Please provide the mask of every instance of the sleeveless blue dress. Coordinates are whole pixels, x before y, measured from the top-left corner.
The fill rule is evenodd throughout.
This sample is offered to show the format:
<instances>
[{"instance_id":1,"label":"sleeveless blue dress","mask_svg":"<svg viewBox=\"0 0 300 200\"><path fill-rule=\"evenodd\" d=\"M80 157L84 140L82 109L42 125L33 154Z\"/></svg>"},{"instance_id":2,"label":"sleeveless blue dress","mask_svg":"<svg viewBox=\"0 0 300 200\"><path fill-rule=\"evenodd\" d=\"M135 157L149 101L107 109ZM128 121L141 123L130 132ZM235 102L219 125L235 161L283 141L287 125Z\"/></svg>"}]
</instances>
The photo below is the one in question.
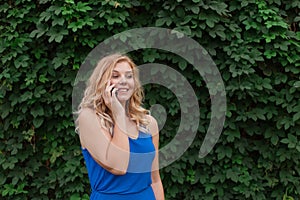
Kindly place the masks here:
<instances>
[{"instance_id":1,"label":"sleeveless blue dress","mask_svg":"<svg viewBox=\"0 0 300 200\"><path fill-rule=\"evenodd\" d=\"M90 196L90 200L156 200L151 186L151 173L152 163L155 156L155 148L152 141L152 136L143 132L139 131L139 135L137 139L133 139L129 138L130 154L129 163L128 168L126 174L122 175L115 175L106 170L93 159L87 149L82 149L83 157L84 157L92 192Z\"/></svg>"}]
</instances>

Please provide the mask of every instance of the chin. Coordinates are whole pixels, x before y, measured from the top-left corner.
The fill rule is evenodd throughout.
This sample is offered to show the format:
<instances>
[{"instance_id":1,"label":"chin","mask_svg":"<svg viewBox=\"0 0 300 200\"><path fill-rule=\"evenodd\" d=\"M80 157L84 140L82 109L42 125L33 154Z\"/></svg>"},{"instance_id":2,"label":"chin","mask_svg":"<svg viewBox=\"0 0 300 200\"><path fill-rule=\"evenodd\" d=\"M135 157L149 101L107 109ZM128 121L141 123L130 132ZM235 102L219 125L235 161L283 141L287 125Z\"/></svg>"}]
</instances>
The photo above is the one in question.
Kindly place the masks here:
<instances>
[{"instance_id":1,"label":"chin","mask_svg":"<svg viewBox=\"0 0 300 200\"><path fill-rule=\"evenodd\" d=\"M125 93L121 94L118 94L117 97L120 102L125 102L129 100L131 98L132 94L131 93L123 94Z\"/></svg>"},{"instance_id":2,"label":"chin","mask_svg":"<svg viewBox=\"0 0 300 200\"><path fill-rule=\"evenodd\" d=\"M121 102L125 102L131 98L127 97L124 97L120 96L122 97L118 97L118 100Z\"/></svg>"}]
</instances>

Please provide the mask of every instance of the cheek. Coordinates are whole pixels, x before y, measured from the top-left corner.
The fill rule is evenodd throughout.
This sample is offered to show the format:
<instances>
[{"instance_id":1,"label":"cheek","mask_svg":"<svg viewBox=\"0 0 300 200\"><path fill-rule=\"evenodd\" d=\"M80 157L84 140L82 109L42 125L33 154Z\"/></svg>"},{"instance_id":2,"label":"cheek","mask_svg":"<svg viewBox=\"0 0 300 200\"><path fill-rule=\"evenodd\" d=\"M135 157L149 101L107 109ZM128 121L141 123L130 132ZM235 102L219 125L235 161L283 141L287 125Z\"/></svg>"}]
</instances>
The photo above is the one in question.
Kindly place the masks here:
<instances>
[{"instance_id":1,"label":"cheek","mask_svg":"<svg viewBox=\"0 0 300 200\"><path fill-rule=\"evenodd\" d=\"M119 82L115 79L110 79L111 84L117 84Z\"/></svg>"},{"instance_id":2,"label":"cheek","mask_svg":"<svg viewBox=\"0 0 300 200\"><path fill-rule=\"evenodd\" d=\"M131 88L135 88L135 84L134 80L130 81L129 83L131 87Z\"/></svg>"}]
</instances>

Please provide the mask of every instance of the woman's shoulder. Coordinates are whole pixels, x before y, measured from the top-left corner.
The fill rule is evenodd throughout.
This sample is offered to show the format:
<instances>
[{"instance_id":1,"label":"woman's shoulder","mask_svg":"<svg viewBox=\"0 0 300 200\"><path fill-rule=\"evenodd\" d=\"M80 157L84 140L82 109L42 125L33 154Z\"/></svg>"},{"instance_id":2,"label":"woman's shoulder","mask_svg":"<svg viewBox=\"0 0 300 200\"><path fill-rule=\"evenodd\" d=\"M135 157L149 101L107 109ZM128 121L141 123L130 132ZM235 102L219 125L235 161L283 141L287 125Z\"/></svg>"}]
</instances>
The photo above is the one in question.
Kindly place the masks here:
<instances>
[{"instance_id":1,"label":"woman's shoulder","mask_svg":"<svg viewBox=\"0 0 300 200\"><path fill-rule=\"evenodd\" d=\"M78 119L79 121L86 120L90 117L95 117L96 115L95 111L93 111L95 110L87 107L83 108L82 108L78 114Z\"/></svg>"},{"instance_id":2,"label":"woman's shoulder","mask_svg":"<svg viewBox=\"0 0 300 200\"><path fill-rule=\"evenodd\" d=\"M156 119L150 114L146 114L145 116L146 118L149 122L149 124L152 123L157 123Z\"/></svg>"},{"instance_id":3,"label":"woman's shoulder","mask_svg":"<svg viewBox=\"0 0 300 200\"><path fill-rule=\"evenodd\" d=\"M158 126L157 121L152 115L148 114L147 113L146 118L149 123L148 126L149 132L150 130L151 135L155 135L158 134Z\"/></svg>"},{"instance_id":4,"label":"woman's shoulder","mask_svg":"<svg viewBox=\"0 0 300 200\"><path fill-rule=\"evenodd\" d=\"M87 107L85 107L81 109L79 113L79 115L96 114L95 113L94 109Z\"/></svg>"}]
</instances>

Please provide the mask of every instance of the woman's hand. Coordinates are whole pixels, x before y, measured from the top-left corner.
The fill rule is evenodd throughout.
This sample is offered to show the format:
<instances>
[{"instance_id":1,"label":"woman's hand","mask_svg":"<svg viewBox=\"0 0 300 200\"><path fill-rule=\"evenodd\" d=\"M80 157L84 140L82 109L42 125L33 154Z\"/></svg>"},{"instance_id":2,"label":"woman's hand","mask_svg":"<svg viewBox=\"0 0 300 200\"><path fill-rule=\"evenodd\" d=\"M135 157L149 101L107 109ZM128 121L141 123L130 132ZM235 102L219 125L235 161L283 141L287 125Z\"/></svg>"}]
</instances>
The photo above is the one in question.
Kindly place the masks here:
<instances>
[{"instance_id":1,"label":"woman's hand","mask_svg":"<svg viewBox=\"0 0 300 200\"><path fill-rule=\"evenodd\" d=\"M104 100L107 107L111 110L115 124L116 125L125 133L128 134L128 132L131 132L128 129L128 116L127 118L125 109L119 101L117 97L117 88L114 88L115 84L109 84L112 82L108 81L105 91L105 92L103 95Z\"/></svg>"},{"instance_id":2,"label":"woman's hand","mask_svg":"<svg viewBox=\"0 0 300 200\"><path fill-rule=\"evenodd\" d=\"M118 89L114 88L115 84L111 84L111 83L112 82L108 81L105 91L103 95L103 98L106 105L111 111L114 114L123 114L123 111L125 114L125 110L119 101L117 97L117 90Z\"/></svg>"}]
</instances>

